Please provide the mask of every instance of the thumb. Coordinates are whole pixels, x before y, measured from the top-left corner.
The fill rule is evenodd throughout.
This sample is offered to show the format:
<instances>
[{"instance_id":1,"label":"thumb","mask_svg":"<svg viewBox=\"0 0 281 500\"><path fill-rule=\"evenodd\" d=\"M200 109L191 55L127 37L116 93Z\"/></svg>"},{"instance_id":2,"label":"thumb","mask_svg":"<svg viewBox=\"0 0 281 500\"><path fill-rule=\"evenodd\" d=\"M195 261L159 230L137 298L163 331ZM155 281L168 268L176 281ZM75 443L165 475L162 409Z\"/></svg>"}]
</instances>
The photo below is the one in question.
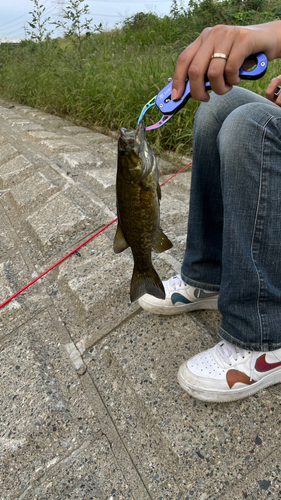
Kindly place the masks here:
<instances>
[{"instance_id":1,"label":"thumb","mask_svg":"<svg viewBox=\"0 0 281 500\"><path fill-rule=\"evenodd\" d=\"M185 84L186 80L187 79L183 78L181 80L178 78L174 78L173 80L171 98L172 100L176 100L180 99L183 94L185 88Z\"/></svg>"},{"instance_id":2,"label":"thumb","mask_svg":"<svg viewBox=\"0 0 281 500\"><path fill-rule=\"evenodd\" d=\"M192 61L194 56L197 52L201 44L199 37L196 41L189 45L180 55L177 61L173 81L172 88L172 92L171 96L172 100L176 100L180 99L184 92L186 83L186 79L188 76L188 71L190 64Z\"/></svg>"}]
</instances>

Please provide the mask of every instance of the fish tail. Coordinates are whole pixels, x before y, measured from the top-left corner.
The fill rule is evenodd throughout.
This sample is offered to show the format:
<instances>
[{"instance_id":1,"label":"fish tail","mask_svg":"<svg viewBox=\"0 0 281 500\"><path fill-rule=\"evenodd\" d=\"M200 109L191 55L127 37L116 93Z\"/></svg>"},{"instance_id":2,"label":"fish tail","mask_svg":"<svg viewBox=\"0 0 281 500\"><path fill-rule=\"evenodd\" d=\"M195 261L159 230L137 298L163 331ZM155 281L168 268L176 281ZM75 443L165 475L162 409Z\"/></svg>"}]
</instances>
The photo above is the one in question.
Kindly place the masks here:
<instances>
[{"instance_id":1,"label":"fish tail","mask_svg":"<svg viewBox=\"0 0 281 500\"><path fill-rule=\"evenodd\" d=\"M140 272L135 265L131 282L130 296L131 302L135 302L137 300L143 295L147 293L156 297L160 299L165 299L165 291L161 280L158 275L153 266L146 272Z\"/></svg>"}]
</instances>

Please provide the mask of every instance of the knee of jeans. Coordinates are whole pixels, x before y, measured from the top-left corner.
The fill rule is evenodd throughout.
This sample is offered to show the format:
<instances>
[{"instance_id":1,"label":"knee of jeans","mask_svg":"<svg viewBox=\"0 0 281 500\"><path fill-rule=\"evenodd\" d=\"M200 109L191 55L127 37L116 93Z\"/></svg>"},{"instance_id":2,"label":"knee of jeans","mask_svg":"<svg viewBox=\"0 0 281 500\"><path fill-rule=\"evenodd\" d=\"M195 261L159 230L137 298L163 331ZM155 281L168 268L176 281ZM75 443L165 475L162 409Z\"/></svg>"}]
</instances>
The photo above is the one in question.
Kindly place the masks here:
<instances>
[{"instance_id":1,"label":"knee of jeans","mask_svg":"<svg viewBox=\"0 0 281 500\"><path fill-rule=\"evenodd\" d=\"M201 103L197 111L195 119L194 130L195 135L198 129L199 133L204 133L204 131L208 131L210 133L213 129L218 131L221 125L236 104L235 105L236 100L238 105L241 98L239 91L240 89L233 88L231 92L224 95L218 95L212 91L210 94L210 98L209 102L205 103Z\"/></svg>"},{"instance_id":2,"label":"knee of jeans","mask_svg":"<svg viewBox=\"0 0 281 500\"><path fill-rule=\"evenodd\" d=\"M216 94L212 92L210 95L210 101L206 103L204 102L201 103L196 113L194 128L196 133L196 129L203 130L206 128L209 129L213 127L216 123L216 113L220 104Z\"/></svg>"},{"instance_id":3,"label":"knee of jeans","mask_svg":"<svg viewBox=\"0 0 281 500\"><path fill-rule=\"evenodd\" d=\"M261 119L262 113L267 115L264 106L256 103L248 103L242 105L231 112L222 124L217 140L218 148L221 155L228 154L238 156L239 152L247 150L249 145L255 143L257 135L257 130L263 127L263 124Z\"/></svg>"}]
</instances>

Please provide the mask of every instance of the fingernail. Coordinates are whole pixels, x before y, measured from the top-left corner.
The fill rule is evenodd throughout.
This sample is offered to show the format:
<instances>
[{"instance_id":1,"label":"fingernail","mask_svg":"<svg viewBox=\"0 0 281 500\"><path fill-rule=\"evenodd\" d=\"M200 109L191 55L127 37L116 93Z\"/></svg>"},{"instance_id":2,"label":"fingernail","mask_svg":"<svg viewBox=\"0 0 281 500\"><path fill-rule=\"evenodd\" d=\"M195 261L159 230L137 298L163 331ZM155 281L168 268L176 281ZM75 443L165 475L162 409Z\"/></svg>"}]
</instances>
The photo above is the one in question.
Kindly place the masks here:
<instances>
[{"instance_id":1,"label":"fingernail","mask_svg":"<svg viewBox=\"0 0 281 500\"><path fill-rule=\"evenodd\" d=\"M174 100L176 100L178 96L178 91L176 89L172 89L171 99Z\"/></svg>"}]
</instances>

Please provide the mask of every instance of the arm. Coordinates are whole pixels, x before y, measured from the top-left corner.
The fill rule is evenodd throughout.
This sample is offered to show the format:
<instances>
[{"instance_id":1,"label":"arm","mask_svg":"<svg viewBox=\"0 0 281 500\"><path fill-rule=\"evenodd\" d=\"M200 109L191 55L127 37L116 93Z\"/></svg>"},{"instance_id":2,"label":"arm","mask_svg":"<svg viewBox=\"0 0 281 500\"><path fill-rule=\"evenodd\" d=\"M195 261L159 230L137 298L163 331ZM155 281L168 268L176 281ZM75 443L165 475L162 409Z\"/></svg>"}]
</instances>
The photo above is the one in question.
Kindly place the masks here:
<instances>
[{"instance_id":1,"label":"arm","mask_svg":"<svg viewBox=\"0 0 281 500\"><path fill-rule=\"evenodd\" d=\"M230 90L232 86L240 84L239 69L247 56L259 52L264 52L269 61L281 57L281 20L268 23L244 27L220 25L210 28L206 28L195 41L186 48L179 57L177 63L173 81L172 99L176 99L180 98L184 89L187 76L190 82L191 95L195 100L204 101L209 101L209 96L205 89L204 78L207 73L212 89L218 94L224 94ZM227 60L218 58L212 59L213 53L222 53L227 56Z\"/></svg>"}]
</instances>

